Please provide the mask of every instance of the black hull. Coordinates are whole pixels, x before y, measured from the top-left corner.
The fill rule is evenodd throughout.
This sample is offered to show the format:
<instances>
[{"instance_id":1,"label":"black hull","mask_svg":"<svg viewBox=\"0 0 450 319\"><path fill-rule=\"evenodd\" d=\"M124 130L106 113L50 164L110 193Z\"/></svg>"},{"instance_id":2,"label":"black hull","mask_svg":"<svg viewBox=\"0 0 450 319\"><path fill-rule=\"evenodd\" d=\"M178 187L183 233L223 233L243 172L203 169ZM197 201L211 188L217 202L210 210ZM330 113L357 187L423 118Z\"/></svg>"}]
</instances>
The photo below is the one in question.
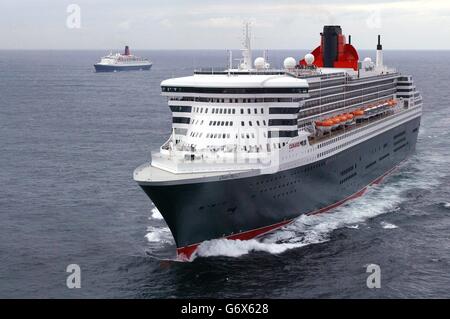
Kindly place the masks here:
<instances>
[{"instance_id":1,"label":"black hull","mask_svg":"<svg viewBox=\"0 0 450 319\"><path fill-rule=\"evenodd\" d=\"M420 118L416 118L331 157L314 163L269 175L263 175L246 178L213 182L179 185L155 186L141 185L163 216L174 237L176 244L179 248L197 244L207 240L224 237L233 237L256 229L267 228L271 225L280 225L303 214L308 214L321 211L353 196L391 170L404 160L415 148Z\"/></svg>"},{"instance_id":2,"label":"black hull","mask_svg":"<svg viewBox=\"0 0 450 319\"><path fill-rule=\"evenodd\" d=\"M123 66L107 65L95 64L94 67L96 72L110 72L129 71L133 71L150 70L152 66L150 63L150 65L132 66Z\"/></svg>"}]
</instances>

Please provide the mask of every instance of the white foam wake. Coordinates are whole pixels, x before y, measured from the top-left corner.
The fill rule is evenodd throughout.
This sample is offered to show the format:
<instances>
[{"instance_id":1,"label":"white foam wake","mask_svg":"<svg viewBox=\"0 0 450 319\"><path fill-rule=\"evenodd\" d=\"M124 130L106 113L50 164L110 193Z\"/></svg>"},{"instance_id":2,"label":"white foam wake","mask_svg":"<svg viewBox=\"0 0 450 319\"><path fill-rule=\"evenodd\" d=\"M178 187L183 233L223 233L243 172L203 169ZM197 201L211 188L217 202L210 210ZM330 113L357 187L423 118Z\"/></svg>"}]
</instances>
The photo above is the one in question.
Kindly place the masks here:
<instances>
[{"instance_id":1,"label":"white foam wake","mask_svg":"<svg viewBox=\"0 0 450 319\"><path fill-rule=\"evenodd\" d=\"M266 243L253 239L244 241L238 240L216 239L218 240L204 241L199 247L197 251L197 256L207 257L216 256L238 257L247 254L252 251L262 251L274 254L278 254L290 249L300 247L304 245L299 243Z\"/></svg>"},{"instance_id":2,"label":"white foam wake","mask_svg":"<svg viewBox=\"0 0 450 319\"><path fill-rule=\"evenodd\" d=\"M146 228L148 232L145 236L148 241L152 243L173 243L173 239L170 231L169 228L165 227L158 227L150 226Z\"/></svg>"},{"instance_id":3,"label":"white foam wake","mask_svg":"<svg viewBox=\"0 0 450 319\"><path fill-rule=\"evenodd\" d=\"M333 231L340 228L349 227L358 230L358 224L369 219L388 212L395 212L399 203L402 201L401 193L403 189L396 183L394 182L388 185L386 184L382 187L369 187L367 193L362 197L352 201L330 212L311 216L303 215L298 218L292 223L275 232L261 238L245 241L221 239L208 241L201 244L197 251L197 256L205 257L218 256L238 257L256 251L261 251L273 254L280 254L287 250L328 241Z\"/></svg>"},{"instance_id":4,"label":"white foam wake","mask_svg":"<svg viewBox=\"0 0 450 319\"><path fill-rule=\"evenodd\" d=\"M380 221L380 225L381 225L383 229L395 229L399 227L395 225L384 221L382 221L381 223Z\"/></svg>"},{"instance_id":5,"label":"white foam wake","mask_svg":"<svg viewBox=\"0 0 450 319\"><path fill-rule=\"evenodd\" d=\"M153 207L151 210L151 218L159 220L163 219L163 217L159 211L156 207Z\"/></svg>"}]
</instances>

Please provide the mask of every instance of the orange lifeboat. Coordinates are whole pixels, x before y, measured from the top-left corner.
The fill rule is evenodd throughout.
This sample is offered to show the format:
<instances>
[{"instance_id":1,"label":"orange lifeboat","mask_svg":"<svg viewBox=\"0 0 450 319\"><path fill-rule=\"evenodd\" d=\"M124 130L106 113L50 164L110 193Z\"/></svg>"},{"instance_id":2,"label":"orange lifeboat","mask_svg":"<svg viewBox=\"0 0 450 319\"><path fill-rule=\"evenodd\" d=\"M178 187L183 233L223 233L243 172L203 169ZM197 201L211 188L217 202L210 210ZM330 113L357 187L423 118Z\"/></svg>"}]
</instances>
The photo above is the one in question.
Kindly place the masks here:
<instances>
[{"instance_id":1,"label":"orange lifeboat","mask_svg":"<svg viewBox=\"0 0 450 319\"><path fill-rule=\"evenodd\" d=\"M334 123L333 121L329 119L326 119L322 121L315 121L317 129L321 131L327 131L331 130L332 127Z\"/></svg>"},{"instance_id":2,"label":"orange lifeboat","mask_svg":"<svg viewBox=\"0 0 450 319\"><path fill-rule=\"evenodd\" d=\"M353 122L353 118L354 116L352 114L348 113L349 114L345 114L346 120L346 125L351 125Z\"/></svg>"},{"instance_id":3,"label":"orange lifeboat","mask_svg":"<svg viewBox=\"0 0 450 319\"><path fill-rule=\"evenodd\" d=\"M333 126L336 126L340 123L340 119L337 117L332 117L334 118L330 118L330 122L331 121L333 122Z\"/></svg>"},{"instance_id":4,"label":"orange lifeboat","mask_svg":"<svg viewBox=\"0 0 450 319\"><path fill-rule=\"evenodd\" d=\"M359 110L356 110L352 112L351 112L354 117L355 121L356 120L363 118L364 116L365 111L361 109L357 109Z\"/></svg>"}]
</instances>

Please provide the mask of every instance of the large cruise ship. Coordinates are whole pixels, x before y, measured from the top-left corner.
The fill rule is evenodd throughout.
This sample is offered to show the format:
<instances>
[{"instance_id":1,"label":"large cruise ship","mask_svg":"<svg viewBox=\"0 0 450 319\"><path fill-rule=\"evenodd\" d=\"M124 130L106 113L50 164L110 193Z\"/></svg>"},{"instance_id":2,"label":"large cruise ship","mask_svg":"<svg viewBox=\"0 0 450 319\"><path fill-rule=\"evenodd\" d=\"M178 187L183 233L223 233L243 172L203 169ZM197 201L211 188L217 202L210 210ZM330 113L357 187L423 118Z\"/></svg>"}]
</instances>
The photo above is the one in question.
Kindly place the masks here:
<instances>
[{"instance_id":1,"label":"large cruise ship","mask_svg":"<svg viewBox=\"0 0 450 319\"><path fill-rule=\"evenodd\" d=\"M262 56L253 61L249 34L246 34L242 60L238 67L233 67L231 57L229 68L222 70L198 70L191 76L169 79L161 83L162 95L166 97L172 114L172 134L152 157L151 161L134 170L134 178L160 211L172 233L177 246L178 258L189 261L202 241L220 238L245 240L256 237L288 224L301 215L322 213L363 194L369 185L377 183L415 150L422 111L422 98L411 77L385 65L379 36L375 63L369 58L360 60L357 52L338 26L325 26L321 35L321 44L299 61L290 57L285 59L283 69L273 69Z\"/></svg>"},{"instance_id":2,"label":"large cruise ship","mask_svg":"<svg viewBox=\"0 0 450 319\"><path fill-rule=\"evenodd\" d=\"M126 46L123 54L120 53L110 54L101 58L100 62L94 64L95 72L113 72L122 71L145 70L150 70L152 63L147 59L141 58L131 54L128 46Z\"/></svg>"}]
</instances>

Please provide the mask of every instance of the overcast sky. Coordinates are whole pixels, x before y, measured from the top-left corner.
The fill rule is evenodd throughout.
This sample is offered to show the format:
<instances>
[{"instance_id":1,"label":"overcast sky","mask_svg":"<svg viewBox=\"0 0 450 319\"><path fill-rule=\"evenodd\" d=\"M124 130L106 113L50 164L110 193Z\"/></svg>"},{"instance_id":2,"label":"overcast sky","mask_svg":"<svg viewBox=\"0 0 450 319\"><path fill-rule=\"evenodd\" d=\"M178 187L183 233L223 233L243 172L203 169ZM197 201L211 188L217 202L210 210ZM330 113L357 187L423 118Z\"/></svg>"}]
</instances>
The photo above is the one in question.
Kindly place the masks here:
<instances>
[{"instance_id":1,"label":"overcast sky","mask_svg":"<svg viewBox=\"0 0 450 319\"><path fill-rule=\"evenodd\" d=\"M340 24L345 34L351 34L353 44L361 49L373 49L376 44L376 34L382 33L384 49L450 49L450 0L399 0L395 1L373 0L358 1L352 0L317 0L313 1L267 0L224 0L220 1L200 0L170 1L138 0L0 0L0 49L121 49L125 43L137 49L218 49L241 48L242 20L253 22L254 48L281 49L311 49L318 44L320 32L324 24ZM80 28L76 28L77 24L76 13L67 11L69 4L76 4L80 9Z\"/></svg>"}]
</instances>

